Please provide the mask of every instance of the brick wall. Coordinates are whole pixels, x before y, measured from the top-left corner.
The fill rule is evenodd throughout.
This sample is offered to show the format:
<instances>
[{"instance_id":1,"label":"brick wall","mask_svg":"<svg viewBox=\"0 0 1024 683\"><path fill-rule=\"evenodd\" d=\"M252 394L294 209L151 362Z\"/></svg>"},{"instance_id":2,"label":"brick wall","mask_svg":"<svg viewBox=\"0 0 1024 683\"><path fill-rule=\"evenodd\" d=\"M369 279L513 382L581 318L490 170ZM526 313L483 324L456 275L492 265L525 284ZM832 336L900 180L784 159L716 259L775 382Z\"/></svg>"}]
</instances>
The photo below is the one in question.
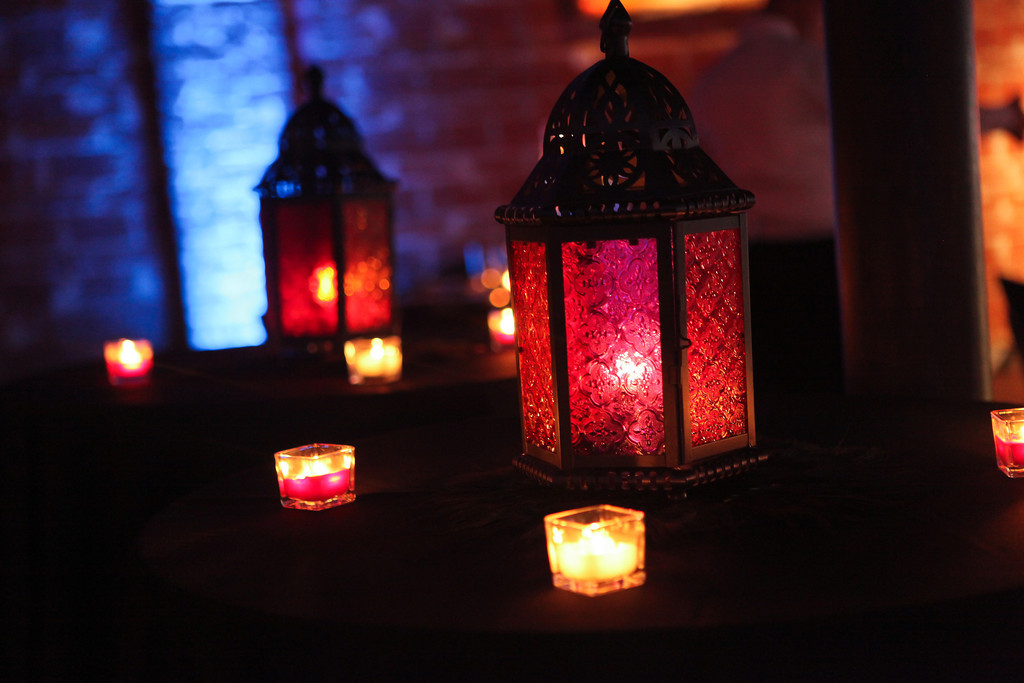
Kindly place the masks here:
<instances>
[{"instance_id":1,"label":"brick wall","mask_svg":"<svg viewBox=\"0 0 1024 683\"><path fill-rule=\"evenodd\" d=\"M211 163L230 163L255 147L272 151L278 128L267 141L246 137L246 121L282 119L296 106L286 95L302 65L316 61L326 70L325 93L352 115L366 140L367 152L398 182L396 226L400 291L405 302L418 298L445 271L459 267L465 242L500 242L502 229L491 218L495 207L510 200L539 156L541 129L556 98L573 77L599 58L596 19L577 15L568 0L350 0L156 1L144 12L131 0L25 0L0 7L0 381L52 365L98 359L103 339L124 336L148 337L162 350L183 339L183 313L175 250L198 244L203 257L230 264L258 248L252 240L220 244L215 227L190 232L196 214L251 212L251 235L259 236L253 204L236 210L216 194L228 184L180 176L176 129L199 133L204 143L191 150ZM663 72L684 94L700 68L731 43L740 14L721 14L634 24L632 54ZM221 106L247 120L214 115L205 119L183 108L190 67L193 76L228 77ZM247 41L269 49L262 57L233 62L235 72L213 57ZM155 65L150 65L149 21L159 28L191 23L211 32L155 34ZM224 277L205 286L219 296L252 282ZM229 178L248 194L262 171L261 166ZM239 93L237 79L254 72L265 74L260 89Z\"/></svg>"},{"instance_id":2,"label":"brick wall","mask_svg":"<svg viewBox=\"0 0 1024 683\"><path fill-rule=\"evenodd\" d=\"M601 58L597 19L579 16L567 2L551 0L448 0L440 12L437 4L411 0L335 2L331 0L301 0L294 3L298 60L319 63L326 71L325 92L353 117L366 139L367 150L386 174L398 179L396 224L400 290L407 300L416 298L437 273L457 267L466 242L501 243L503 228L492 219L494 209L511 199L539 157L543 126L558 96L575 76ZM632 55L662 71L684 93L700 68L732 42L738 15L702 16L685 21L636 22L632 36Z\"/></svg>"},{"instance_id":3,"label":"brick wall","mask_svg":"<svg viewBox=\"0 0 1024 683\"><path fill-rule=\"evenodd\" d=\"M285 23L281 4L276 0L153 0L152 31L160 128L169 175L169 189L181 267L184 311L189 343L195 349L212 349L257 345L266 339L261 317L266 308L261 237L258 222L259 204L253 188L277 153L277 139L289 109L290 83Z\"/></svg>"},{"instance_id":4,"label":"brick wall","mask_svg":"<svg viewBox=\"0 0 1024 683\"><path fill-rule=\"evenodd\" d=\"M97 357L104 338L145 335L164 345L172 336L173 275L166 269L160 198L154 191L145 105L145 52L140 50L132 21L133 11L119 2L50 2L4 3L0 10L0 380L51 365Z\"/></svg>"}]
</instances>

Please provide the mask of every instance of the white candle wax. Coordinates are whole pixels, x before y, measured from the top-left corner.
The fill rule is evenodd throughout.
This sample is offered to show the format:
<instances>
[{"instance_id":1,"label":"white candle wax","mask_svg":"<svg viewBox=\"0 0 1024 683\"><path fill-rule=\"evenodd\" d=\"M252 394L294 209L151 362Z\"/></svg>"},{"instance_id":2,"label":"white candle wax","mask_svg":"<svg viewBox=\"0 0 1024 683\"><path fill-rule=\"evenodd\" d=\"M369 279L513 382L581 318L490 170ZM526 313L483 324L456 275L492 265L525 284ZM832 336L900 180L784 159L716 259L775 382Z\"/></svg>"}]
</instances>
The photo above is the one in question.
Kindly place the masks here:
<instances>
[{"instance_id":1,"label":"white candle wax","mask_svg":"<svg viewBox=\"0 0 1024 683\"><path fill-rule=\"evenodd\" d=\"M636 570L638 562L638 551L636 543L616 542L607 531L584 529L582 537L577 542L563 542L557 546L558 570L566 578L579 581L604 581L630 575Z\"/></svg>"},{"instance_id":2,"label":"white candle wax","mask_svg":"<svg viewBox=\"0 0 1024 683\"><path fill-rule=\"evenodd\" d=\"M400 376L402 368L402 360L401 343L398 337L393 336L384 339L376 338L369 340L353 340L345 343L345 354L349 369L350 377L353 382L359 383L366 379L396 380Z\"/></svg>"}]
</instances>

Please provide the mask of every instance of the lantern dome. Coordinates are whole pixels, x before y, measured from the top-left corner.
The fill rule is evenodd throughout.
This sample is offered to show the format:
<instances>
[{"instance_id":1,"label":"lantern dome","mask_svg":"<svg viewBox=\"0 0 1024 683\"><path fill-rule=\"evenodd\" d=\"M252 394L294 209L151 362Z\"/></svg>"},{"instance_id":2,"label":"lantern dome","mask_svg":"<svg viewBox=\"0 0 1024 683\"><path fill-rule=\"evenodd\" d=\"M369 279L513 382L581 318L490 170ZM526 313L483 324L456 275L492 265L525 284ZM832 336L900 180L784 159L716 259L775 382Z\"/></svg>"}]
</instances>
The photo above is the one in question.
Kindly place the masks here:
<instances>
[{"instance_id":1,"label":"lantern dome","mask_svg":"<svg viewBox=\"0 0 1024 683\"><path fill-rule=\"evenodd\" d=\"M619 0L612 0L600 23L603 58L572 81L555 104L545 128L542 156L512 202L495 210L499 223L572 222L617 219L685 218L747 210L755 203L753 194L736 186L700 147L696 126L681 94L660 72L628 56L628 36L633 22Z\"/></svg>"},{"instance_id":2,"label":"lantern dome","mask_svg":"<svg viewBox=\"0 0 1024 683\"><path fill-rule=\"evenodd\" d=\"M277 198L326 196L371 190L391 186L393 182L383 176L364 152L362 139L353 122L341 109L324 99L322 93L323 73L319 67L313 66L306 71L305 79L310 95L310 100L298 108L286 124L279 138L279 156L266 171L256 190L261 198Z\"/></svg>"}]
</instances>

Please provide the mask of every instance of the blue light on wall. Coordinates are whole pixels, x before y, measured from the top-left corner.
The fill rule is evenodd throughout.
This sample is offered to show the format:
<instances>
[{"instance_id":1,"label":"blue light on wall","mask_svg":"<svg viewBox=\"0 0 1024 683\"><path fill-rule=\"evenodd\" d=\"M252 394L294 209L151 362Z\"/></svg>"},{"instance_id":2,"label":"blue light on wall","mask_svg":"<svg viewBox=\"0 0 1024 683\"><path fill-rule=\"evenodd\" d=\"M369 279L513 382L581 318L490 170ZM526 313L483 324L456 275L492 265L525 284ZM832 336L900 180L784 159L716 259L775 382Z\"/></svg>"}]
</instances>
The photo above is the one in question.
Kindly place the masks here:
<instances>
[{"instance_id":1,"label":"blue light on wall","mask_svg":"<svg viewBox=\"0 0 1024 683\"><path fill-rule=\"evenodd\" d=\"M266 309L266 300L261 237L258 219L259 203L253 189L268 164L277 156L277 138L288 115L290 83L279 4L267 1L153 0L153 38L164 139L178 243L188 339L191 347L204 350L256 345L265 342L266 334L261 318Z\"/></svg>"}]
</instances>

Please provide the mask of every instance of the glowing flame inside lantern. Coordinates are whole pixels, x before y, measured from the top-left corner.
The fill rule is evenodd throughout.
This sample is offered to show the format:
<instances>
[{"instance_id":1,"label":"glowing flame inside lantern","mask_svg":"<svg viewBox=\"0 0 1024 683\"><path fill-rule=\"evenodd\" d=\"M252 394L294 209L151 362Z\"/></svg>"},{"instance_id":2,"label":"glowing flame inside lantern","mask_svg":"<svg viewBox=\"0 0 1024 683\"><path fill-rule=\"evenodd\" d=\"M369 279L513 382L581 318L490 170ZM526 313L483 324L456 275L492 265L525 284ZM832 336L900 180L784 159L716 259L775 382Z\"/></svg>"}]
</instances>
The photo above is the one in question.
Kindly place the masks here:
<instances>
[{"instance_id":1,"label":"glowing flame inside lantern","mask_svg":"<svg viewBox=\"0 0 1024 683\"><path fill-rule=\"evenodd\" d=\"M623 353L617 357L615 363L617 376L626 384L637 384L644 378L648 368L641 358L636 355L628 353Z\"/></svg>"},{"instance_id":2,"label":"glowing flame inside lantern","mask_svg":"<svg viewBox=\"0 0 1024 683\"><path fill-rule=\"evenodd\" d=\"M337 271L334 263L330 263L317 267L314 271L309 281L310 290L318 304L325 307L336 304L338 297L338 290Z\"/></svg>"}]
</instances>

